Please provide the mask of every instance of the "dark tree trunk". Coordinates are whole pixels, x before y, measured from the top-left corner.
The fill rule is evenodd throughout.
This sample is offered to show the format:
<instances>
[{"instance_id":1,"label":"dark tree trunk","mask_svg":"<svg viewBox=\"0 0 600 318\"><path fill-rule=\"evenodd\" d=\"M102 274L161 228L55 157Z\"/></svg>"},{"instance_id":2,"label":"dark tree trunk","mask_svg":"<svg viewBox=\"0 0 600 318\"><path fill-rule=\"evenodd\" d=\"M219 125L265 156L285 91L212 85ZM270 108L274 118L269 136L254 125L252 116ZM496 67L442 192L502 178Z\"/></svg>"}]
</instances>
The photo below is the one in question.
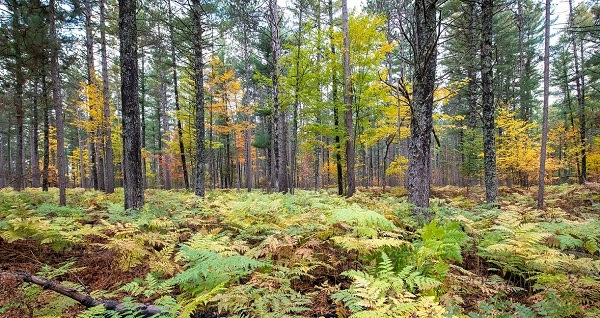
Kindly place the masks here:
<instances>
[{"instance_id":1,"label":"dark tree trunk","mask_svg":"<svg viewBox=\"0 0 600 318\"><path fill-rule=\"evenodd\" d=\"M341 154L341 142L339 134L340 127L339 126L339 113L337 105L337 77L335 71L332 74L332 101L334 118L335 136L334 140L335 144L335 151L336 167L337 175L338 195L343 195L343 172ZM330 41L334 42L333 41L334 20L333 19L333 5L332 0L329 0L328 7L328 11L330 23L329 29L330 37ZM335 47L332 42L330 49L333 57L336 55Z\"/></svg>"},{"instance_id":2,"label":"dark tree trunk","mask_svg":"<svg viewBox=\"0 0 600 318\"><path fill-rule=\"evenodd\" d=\"M411 119L411 133L409 143L409 164L406 176L407 181L408 201L422 209L414 209L417 214L426 214L425 210L429 205L431 168L430 149L432 126L432 119L433 97L436 70L437 36L436 0L415 1L415 37L413 41L415 45L414 60L414 86Z\"/></svg>"},{"instance_id":3,"label":"dark tree trunk","mask_svg":"<svg viewBox=\"0 0 600 318\"><path fill-rule=\"evenodd\" d=\"M277 179L276 190L280 192L286 193L289 189L287 165L288 165L287 148L287 144L288 140L287 136L286 117L286 113L279 103L279 76L280 70L279 61L281 53L279 17L277 0L269 0L270 20L270 28L272 44L273 72L272 76L273 88L273 119L276 123L275 128L275 133L277 141L275 147L277 155Z\"/></svg>"},{"instance_id":4,"label":"dark tree trunk","mask_svg":"<svg viewBox=\"0 0 600 318\"><path fill-rule=\"evenodd\" d=\"M144 187L142 173L142 167L140 126L140 115L138 91L137 33L136 18L136 0L119 0L119 27L120 49L121 84L121 95L123 126L123 182L125 198L125 209L139 210L143 206L144 200Z\"/></svg>"},{"instance_id":5,"label":"dark tree trunk","mask_svg":"<svg viewBox=\"0 0 600 318\"><path fill-rule=\"evenodd\" d=\"M85 0L84 4L85 14L86 47L87 73L87 82L88 86L95 85L94 59L92 25L92 17L91 0ZM99 162L97 139L94 120L95 120L90 112L89 117L90 127L93 127L88 133L88 148L90 152L89 162L91 169L91 176L94 189L101 189L103 185L103 176L101 177L99 173L98 160ZM91 109L91 104L88 99L88 105Z\"/></svg>"},{"instance_id":6,"label":"dark tree trunk","mask_svg":"<svg viewBox=\"0 0 600 318\"><path fill-rule=\"evenodd\" d=\"M144 48L142 45L141 50L141 68L140 73L141 71L140 78L141 76L140 85L140 91L141 97L140 101L141 121L141 139L142 149L146 150L146 123L145 116L146 112L145 107L146 94L145 83L145 55ZM142 164L143 182L145 188L147 186L146 167L146 157L142 156Z\"/></svg>"},{"instance_id":7,"label":"dark tree trunk","mask_svg":"<svg viewBox=\"0 0 600 318\"><path fill-rule=\"evenodd\" d=\"M23 96L23 87L25 83L25 79L22 67L22 51L21 44L23 40L21 34L19 23L20 23L20 13L19 3L15 2L13 10L14 15L12 21L15 34L16 32L14 43L15 65L14 64L15 82L15 94L14 101L16 120L16 141L17 139L16 148L17 146L16 152L17 156L15 166L16 168L13 185L14 189L18 191L23 188L24 178L24 119Z\"/></svg>"},{"instance_id":8,"label":"dark tree trunk","mask_svg":"<svg viewBox=\"0 0 600 318\"><path fill-rule=\"evenodd\" d=\"M252 185L252 166L251 143L251 115L246 114L245 118L247 125L244 131L244 143L245 165L245 180L247 191L251 193ZM248 25L243 25L243 47L244 69L244 75L246 87L246 91L244 95L244 105L246 108L245 112L249 112L249 92L248 88L251 81L249 51L248 45L250 29Z\"/></svg>"},{"instance_id":9,"label":"dark tree trunk","mask_svg":"<svg viewBox=\"0 0 600 318\"><path fill-rule=\"evenodd\" d=\"M58 60L59 50L59 43L56 35L55 14L55 0L50 0L48 17L50 29L50 41L54 44L51 53L51 66L52 80L53 100L55 108L56 118L57 142L57 163L59 190L59 203L62 207L66 205L66 185L67 181L66 170L67 166L64 145L64 131L62 99Z\"/></svg>"},{"instance_id":10,"label":"dark tree trunk","mask_svg":"<svg viewBox=\"0 0 600 318\"><path fill-rule=\"evenodd\" d=\"M203 29L201 17L202 11L200 0L192 0L192 12L194 35L194 62L195 84L195 109L196 113L195 117L196 139L196 153L195 190L195 194L202 197L205 195L205 153L205 140L204 105L203 72Z\"/></svg>"},{"instance_id":11,"label":"dark tree trunk","mask_svg":"<svg viewBox=\"0 0 600 318\"><path fill-rule=\"evenodd\" d=\"M493 16L493 0L482 0L482 17L481 15L482 27L481 58L482 104L483 134L484 158L484 166L486 193L486 199L488 203L496 203L498 200L498 184L496 166L495 126L494 118L495 114L493 78L492 38Z\"/></svg>"},{"instance_id":12,"label":"dark tree trunk","mask_svg":"<svg viewBox=\"0 0 600 318\"><path fill-rule=\"evenodd\" d=\"M184 181L184 185L186 189L190 189L188 170L186 160L185 149L183 141L183 133L182 124L180 119L179 94L178 85L177 64L176 55L174 27L172 21L172 16L171 1L169 0L168 5L169 24L171 51L171 61L173 69L173 81L175 110L177 119L177 125L178 141Z\"/></svg>"},{"instance_id":13,"label":"dark tree trunk","mask_svg":"<svg viewBox=\"0 0 600 318\"><path fill-rule=\"evenodd\" d=\"M109 90L107 52L106 40L105 11L105 0L100 0L100 21L101 43L101 54L103 91L103 104L104 126L104 149L105 153L104 168L105 178L104 176L105 193L113 193L115 185L114 182L114 158L112 145L111 132L110 106L109 103Z\"/></svg>"},{"instance_id":14,"label":"dark tree trunk","mask_svg":"<svg viewBox=\"0 0 600 318\"><path fill-rule=\"evenodd\" d=\"M343 56L344 80L344 98L345 110L344 115L345 129L345 139L347 174L347 189L346 196L350 197L354 194L356 185L355 182L355 153L353 120L352 91L352 85L350 75L350 57L349 59L350 41L348 31L348 19L347 0L342 0L342 25L344 37L343 42L344 47Z\"/></svg>"},{"instance_id":15,"label":"dark tree trunk","mask_svg":"<svg viewBox=\"0 0 600 318\"><path fill-rule=\"evenodd\" d=\"M45 73L42 77L42 94L44 102L43 117L43 137L44 143L43 147L44 151L43 158L42 183L42 187L43 191L48 191L49 183L48 177L49 173L49 127L50 125L48 97L46 77Z\"/></svg>"},{"instance_id":16,"label":"dark tree trunk","mask_svg":"<svg viewBox=\"0 0 600 318\"><path fill-rule=\"evenodd\" d=\"M38 89L39 81L40 80L36 80L34 87L34 95L32 109L32 126L30 147L31 151L30 152L32 187L36 188L40 187L39 155L38 130L39 123L38 112L38 106L39 98L38 100L39 93Z\"/></svg>"},{"instance_id":17,"label":"dark tree trunk","mask_svg":"<svg viewBox=\"0 0 600 318\"><path fill-rule=\"evenodd\" d=\"M548 136L548 124L549 90L549 52L550 30L550 0L546 0L545 5L545 24L544 47L544 79L543 88L544 92L542 130L541 150L538 185L538 200L537 205L540 210L544 208L545 169L546 153L546 148Z\"/></svg>"}]
</instances>

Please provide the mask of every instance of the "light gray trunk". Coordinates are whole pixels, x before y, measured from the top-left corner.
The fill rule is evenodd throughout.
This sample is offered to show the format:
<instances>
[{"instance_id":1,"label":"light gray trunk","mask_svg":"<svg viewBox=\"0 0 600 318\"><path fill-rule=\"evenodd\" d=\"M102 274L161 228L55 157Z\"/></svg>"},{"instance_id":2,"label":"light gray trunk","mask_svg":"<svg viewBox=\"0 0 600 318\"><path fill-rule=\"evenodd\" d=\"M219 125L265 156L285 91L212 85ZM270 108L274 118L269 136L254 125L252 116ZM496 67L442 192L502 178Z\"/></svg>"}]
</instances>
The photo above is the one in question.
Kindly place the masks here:
<instances>
[{"instance_id":1,"label":"light gray trunk","mask_svg":"<svg viewBox=\"0 0 600 318\"><path fill-rule=\"evenodd\" d=\"M550 30L550 0L546 0L545 5L545 24L544 47L544 79L543 88L544 92L542 128L542 135L541 148L540 161L538 185L538 209L544 209L545 172L546 150L548 135L548 118L549 96L549 52Z\"/></svg>"}]
</instances>

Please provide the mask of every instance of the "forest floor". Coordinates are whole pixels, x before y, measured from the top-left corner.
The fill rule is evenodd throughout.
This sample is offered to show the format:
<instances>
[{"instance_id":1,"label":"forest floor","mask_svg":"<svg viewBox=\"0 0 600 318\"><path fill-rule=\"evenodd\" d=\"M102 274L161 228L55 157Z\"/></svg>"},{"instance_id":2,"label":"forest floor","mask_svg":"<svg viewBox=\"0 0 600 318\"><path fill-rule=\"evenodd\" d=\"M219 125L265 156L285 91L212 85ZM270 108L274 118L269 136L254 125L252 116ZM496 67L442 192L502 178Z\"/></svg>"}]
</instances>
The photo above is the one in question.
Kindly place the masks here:
<instances>
[{"instance_id":1,"label":"forest floor","mask_svg":"<svg viewBox=\"0 0 600 318\"><path fill-rule=\"evenodd\" d=\"M33 188L18 192L7 189L0 190L0 317L102 317L107 315L103 306L86 308L73 300L38 286L20 282L9 272L24 271L55 281L98 299L113 299L128 303L154 303L168 316L181 317L561 317L600 317L600 186L589 182L585 185L547 186L546 211L535 210L535 189L501 188L500 208L482 203L483 189L448 187L432 189L431 209L435 218L431 222L415 219L401 189L392 188L387 194L378 189L360 189L354 197L346 199L325 191L299 191L294 195L238 192L234 190L209 191L203 200L186 191L146 190L146 206L141 211L131 214L122 209L122 188L112 195L81 189L68 189L68 207L59 207L57 188L45 193Z\"/></svg>"}]
</instances>

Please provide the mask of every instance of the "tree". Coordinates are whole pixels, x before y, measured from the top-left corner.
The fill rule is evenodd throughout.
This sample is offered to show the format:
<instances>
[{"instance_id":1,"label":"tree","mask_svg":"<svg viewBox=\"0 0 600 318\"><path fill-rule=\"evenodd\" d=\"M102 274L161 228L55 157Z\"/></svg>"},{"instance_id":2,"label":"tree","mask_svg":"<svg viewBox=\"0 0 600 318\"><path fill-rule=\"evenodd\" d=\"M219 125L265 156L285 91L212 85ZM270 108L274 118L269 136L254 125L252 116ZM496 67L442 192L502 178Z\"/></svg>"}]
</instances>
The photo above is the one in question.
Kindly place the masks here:
<instances>
[{"instance_id":1,"label":"tree","mask_svg":"<svg viewBox=\"0 0 600 318\"><path fill-rule=\"evenodd\" d=\"M437 19L436 14L437 0L426 0L424 1L415 1L414 15L415 21L415 33L412 42L413 49L414 79L411 119L411 133L409 141L409 162L406 176L407 180L408 200L420 209L415 209L415 213L425 214L424 208L429 206L431 168L430 164L430 148L433 125L432 113L433 107L433 98L436 68L437 38Z\"/></svg>"},{"instance_id":2,"label":"tree","mask_svg":"<svg viewBox=\"0 0 600 318\"><path fill-rule=\"evenodd\" d=\"M494 9L493 0L482 0L481 5L482 40L481 43L481 60L482 106L483 136L484 156L484 169L486 193L486 199L488 203L494 203L498 201L498 184L496 166L495 124L494 120L495 114L495 110L493 84L492 33Z\"/></svg>"},{"instance_id":3,"label":"tree","mask_svg":"<svg viewBox=\"0 0 600 318\"><path fill-rule=\"evenodd\" d=\"M549 49L550 27L550 0L546 0L545 5L545 18L544 63L544 97L542 127L542 139L541 143L540 166L539 170L537 206L540 210L544 208L544 188L545 184L544 179L545 179L546 147L548 136L548 114L549 92Z\"/></svg>"},{"instance_id":4,"label":"tree","mask_svg":"<svg viewBox=\"0 0 600 318\"><path fill-rule=\"evenodd\" d=\"M100 23L101 45L102 84L104 127L104 144L105 158L104 163L105 165L104 170L105 174L104 179L106 193L113 193L115 185L114 182L114 161L111 127L111 116L109 100L109 86L108 71L107 52L106 35L105 12L105 0L100 0Z\"/></svg>"},{"instance_id":5,"label":"tree","mask_svg":"<svg viewBox=\"0 0 600 318\"><path fill-rule=\"evenodd\" d=\"M66 205L66 186L67 180L66 171L67 167L64 143L64 122L61 89L58 60L58 54L60 49L58 39L57 41L55 18L55 0L50 0L49 6L48 19L50 30L50 40L52 44L51 55L52 90L53 92L53 101L55 109L57 137L57 159L59 191L59 203L62 207Z\"/></svg>"},{"instance_id":6,"label":"tree","mask_svg":"<svg viewBox=\"0 0 600 318\"><path fill-rule=\"evenodd\" d=\"M196 113L195 117L196 141L196 156L195 191L195 195L203 197L205 194L205 133L204 110L204 92L203 69L204 65L203 60L203 36L202 13L202 9L200 4L200 0L192 0L193 39L193 45L194 55L193 60L195 91L195 109Z\"/></svg>"},{"instance_id":7,"label":"tree","mask_svg":"<svg viewBox=\"0 0 600 318\"><path fill-rule=\"evenodd\" d=\"M136 19L136 0L119 0L119 28L120 50L121 84L121 91L123 139L123 183L125 198L125 209L139 210L144 202L144 188L142 172L141 143L140 128L141 130L138 90L137 34Z\"/></svg>"},{"instance_id":8,"label":"tree","mask_svg":"<svg viewBox=\"0 0 600 318\"><path fill-rule=\"evenodd\" d=\"M342 0L342 26L344 37L343 59L344 77L344 102L345 106L344 121L346 129L345 133L346 153L347 175L347 187L346 196L350 197L354 194L356 185L355 182L355 156L354 137L352 97L352 83L350 71L350 41L348 31L348 17L347 0Z\"/></svg>"}]
</instances>

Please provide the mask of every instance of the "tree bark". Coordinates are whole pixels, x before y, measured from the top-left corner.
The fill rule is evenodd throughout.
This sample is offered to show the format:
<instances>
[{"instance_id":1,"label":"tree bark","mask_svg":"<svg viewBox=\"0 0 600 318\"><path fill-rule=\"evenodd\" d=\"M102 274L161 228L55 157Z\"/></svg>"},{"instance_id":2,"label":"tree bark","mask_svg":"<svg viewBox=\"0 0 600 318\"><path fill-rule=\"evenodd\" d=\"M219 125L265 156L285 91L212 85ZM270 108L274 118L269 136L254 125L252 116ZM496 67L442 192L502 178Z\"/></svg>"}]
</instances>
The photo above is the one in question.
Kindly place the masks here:
<instances>
[{"instance_id":1,"label":"tree bark","mask_svg":"<svg viewBox=\"0 0 600 318\"><path fill-rule=\"evenodd\" d=\"M49 111L48 96L46 78L45 74L46 70L44 70L44 74L42 76L42 95L44 100L43 119L43 133L44 147L43 145L44 152L43 156L42 185L42 191L48 191L49 183L48 177L49 173L49 124Z\"/></svg>"},{"instance_id":2,"label":"tree bark","mask_svg":"<svg viewBox=\"0 0 600 318\"><path fill-rule=\"evenodd\" d=\"M59 45L60 45L56 35L55 14L55 0L50 0L48 16L50 29L50 40L53 45L51 52L51 66L52 80L53 100L55 108L57 139L57 163L59 190L59 203L62 207L66 205L66 185L67 181L66 170L67 166L64 145L64 129L61 86L60 82L59 67L58 63Z\"/></svg>"},{"instance_id":3,"label":"tree bark","mask_svg":"<svg viewBox=\"0 0 600 318\"><path fill-rule=\"evenodd\" d=\"M172 16L171 1L169 0L168 3L169 27L171 50L171 60L173 71L173 77L174 99L175 109L177 120L177 125L178 141L184 181L184 185L186 189L190 189L188 170L186 160L185 149L183 139L183 133L182 124L180 119L179 94L178 86L177 63L176 56L175 37L174 28L172 20Z\"/></svg>"},{"instance_id":4,"label":"tree bark","mask_svg":"<svg viewBox=\"0 0 600 318\"><path fill-rule=\"evenodd\" d=\"M276 123L275 128L276 139L277 167L277 179L276 190L285 193L289 190L288 176L287 165L288 167L287 146L287 140L286 113L279 103L279 76L280 71L279 62L281 54L279 15L277 0L269 0L270 20L270 27L272 46L272 52L273 72L272 76L273 88L272 92L273 96L273 118Z\"/></svg>"},{"instance_id":5,"label":"tree bark","mask_svg":"<svg viewBox=\"0 0 600 318\"><path fill-rule=\"evenodd\" d=\"M577 51L577 45L574 32L570 29L570 36L572 47L575 71L575 77L577 97L577 101L579 109L579 117L580 115L579 126L580 140L582 148L581 153L581 172L579 175L579 183L582 184L586 181L586 173L585 132L584 96L583 92L582 73L579 67L579 57ZM572 30L574 27L574 20L572 0L569 0L569 26ZM584 51L582 47L580 51Z\"/></svg>"},{"instance_id":6,"label":"tree bark","mask_svg":"<svg viewBox=\"0 0 600 318\"><path fill-rule=\"evenodd\" d=\"M144 200L144 187L142 175L142 169L140 125L140 115L138 91L137 33L136 18L136 0L119 0L119 27L120 49L121 83L121 92L123 136L123 180L125 199L125 209L139 210L143 206Z\"/></svg>"},{"instance_id":7,"label":"tree bark","mask_svg":"<svg viewBox=\"0 0 600 318\"><path fill-rule=\"evenodd\" d=\"M244 70L244 74L246 89L243 99L246 114L245 118L247 125L244 131L245 172L245 180L247 191L251 193L252 187L252 171L251 138L251 117L248 113L250 108L249 101L249 87L251 79L250 70L249 49L248 47L250 28L247 24L244 24L243 28L243 48Z\"/></svg>"},{"instance_id":8,"label":"tree bark","mask_svg":"<svg viewBox=\"0 0 600 318\"><path fill-rule=\"evenodd\" d=\"M39 92L38 90L39 80L36 80L34 87L34 95L32 109L32 120L30 150L31 172L32 184L31 182L32 187L36 188L40 187L39 155L38 132L39 121L38 114L38 104L39 100L38 98Z\"/></svg>"},{"instance_id":9,"label":"tree bark","mask_svg":"<svg viewBox=\"0 0 600 318\"><path fill-rule=\"evenodd\" d=\"M437 44L436 13L437 1L433 0L415 1L415 36L413 41L414 45L414 86L411 117L411 133L409 143L409 164L406 176L407 182L408 200L419 208L414 210L414 214L426 214L425 208L429 206L431 166L430 150L431 136L433 126L432 119L433 97L435 80Z\"/></svg>"},{"instance_id":10,"label":"tree bark","mask_svg":"<svg viewBox=\"0 0 600 318\"><path fill-rule=\"evenodd\" d=\"M344 82L344 98L345 110L344 114L345 130L345 142L347 174L347 187L346 196L350 197L354 194L356 185L355 182L355 158L354 137L353 118L352 91L352 84L350 70L350 57L349 59L350 41L348 31L348 17L347 0L342 0L342 26L344 38L343 43L344 47L343 54Z\"/></svg>"},{"instance_id":11,"label":"tree bark","mask_svg":"<svg viewBox=\"0 0 600 318\"><path fill-rule=\"evenodd\" d=\"M114 159L111 135L111 123L109 99L109 87L107 59L106 31L105 18L105 0L100 0L100 19L101 47L102 81L103 103L104 125L104 149L105 153L104 168L105 178L104 176L105 192L108 193L114 193Z\"/></svg>"},{"instance_id":12,"label":"tree bark","mask_svg":"<svg viewBox=\"0 0 600 318\"><path fill-rule=\"evenodd\" d=\"M546 149L548 134L548 124L549 90L549 52L550 30L550 0L545 0L545 24L544 47L544 79L543 88L544 92L542 128L542 133L541 148L540 161L538 185L538 209L542 210L544 207L545 173Z\"/></svg>"},{"instance_id":13,"label":"tree bark","mask_svg":"<svg viewBox=\"0 0 600 318\"><path fill-rule=\"evenodd\" d=\"M204 104L203 69L203 29L201 17L202 11L200 0L192 0L192 14L194 34L193 45L194 43L194 57L195 89L195 109L196 113L195 117L196 139L196 154L195 189L195 194L204 198L205 192L205 142Z\"/></svg>"},{"instance_id":14,"label":"tree bark","mask_svg":"<svg viewBox=\"0 0 600 318\"><path fill-rule=\"evenodd\" d=\"M339 134L339 113L337 105L337 77L334 70L332 73L332 102L334 119L335 135L334 139L335 145L335 151L336 167L337 175L338 195L343 195L343 172L341 154L341 142ZM335 47L333 43L334 26L333 13L333 5L332 0L329 0L328 7L329 20L330 24L329 28L330 42L331 42L330 49L332 54L332 58L336 56Z\"/></svg>"},{"instance_id":15,"label":"tree bark","mask_svg":"<svg viewBox=\"0 0 600 318\"><path fill-rule=\"evenodd\" d=\"M17 134L16 137L17 142L16 145L17 149L16 152L17 156L15 166L16 169L13 184L14 189L18 191L22 190L24 181L24 119L23 96L23 87L25 83L25 79L23 71L22 49L21 46L23 40L21 32L20 19L20 4L18 1L14 1L13 5L13 12L12 23L14 35L14 45L15 63L14 67L15 79L15 93L14 102Z\"/></svg>"},{"instance_id":16,"label":"tree bark","mask_svg":"<svg viewBox=\"0 0 600 318\"><path fill-rule=\"evenodd\" d=\"M482 102L483 135L484 157L484 167L486 191L486 199L488 203L496 203L498 200L498 184L496 166L495 126L494 118L495 108L494 101L492 45L493 9L493 0L482 0L481 4L482 10L482 27L481 60Z\"/></svg>"}]
</instances>

